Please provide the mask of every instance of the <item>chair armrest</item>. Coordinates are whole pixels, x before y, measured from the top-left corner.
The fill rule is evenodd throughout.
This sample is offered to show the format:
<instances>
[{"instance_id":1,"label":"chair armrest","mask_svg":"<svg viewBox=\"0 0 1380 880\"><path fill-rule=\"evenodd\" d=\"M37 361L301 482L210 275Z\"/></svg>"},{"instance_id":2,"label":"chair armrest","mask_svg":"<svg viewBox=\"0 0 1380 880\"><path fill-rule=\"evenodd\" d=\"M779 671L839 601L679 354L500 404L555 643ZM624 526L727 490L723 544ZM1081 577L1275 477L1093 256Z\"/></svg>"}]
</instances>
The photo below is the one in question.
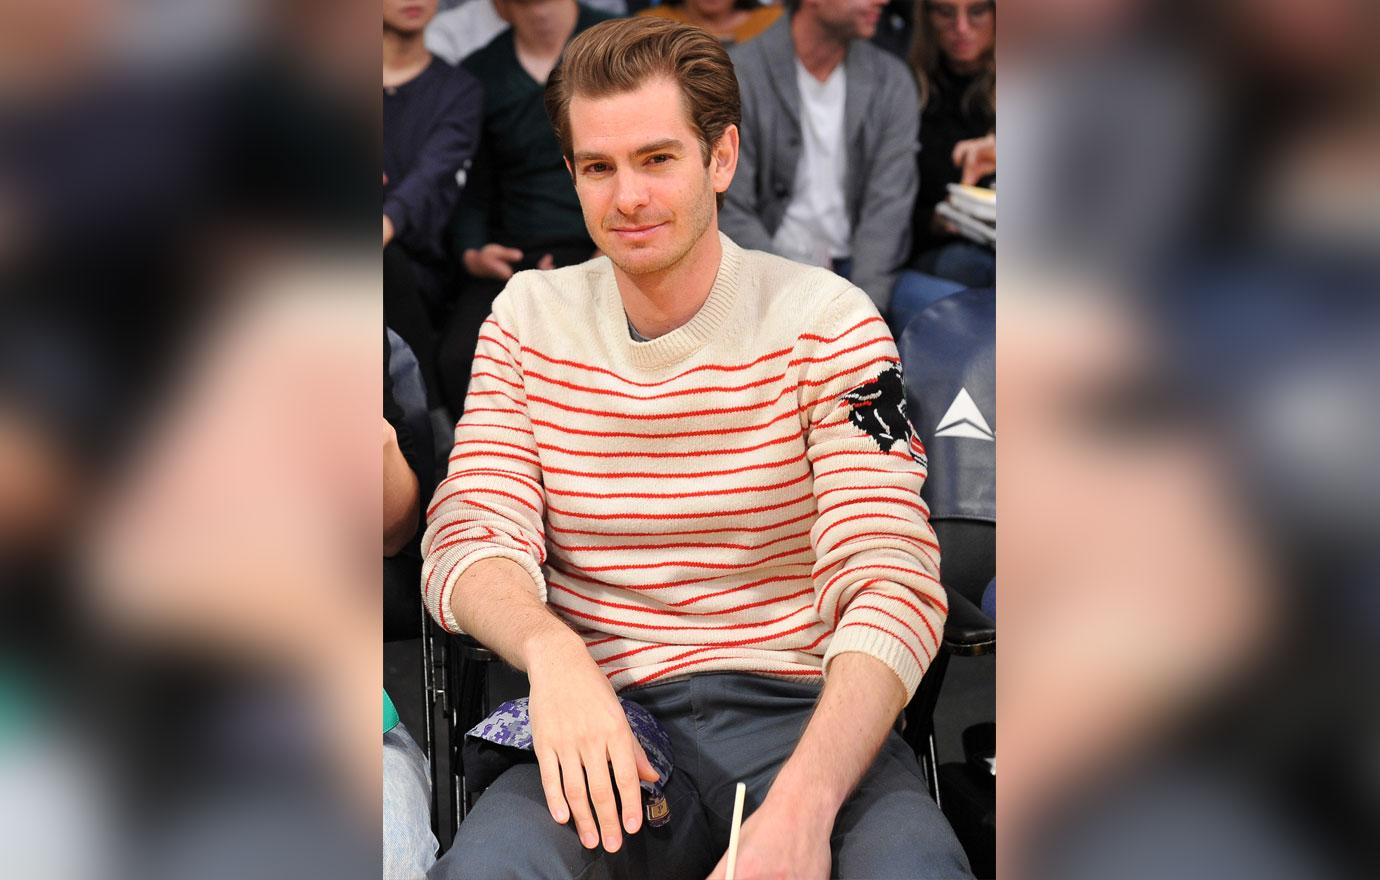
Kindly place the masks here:
<instances>
[{"instance_id":1,"label":"chair armrest","mask_svg":"<svg viewBox=\"0 0 1380 880\"><path fill-rule=\"evenodd\" d=\"M995 652L995 622L964 596L956 591L950 590L948 594L949 604L949 613L945 624L943 644L944 648L953 654L972 656Z\"/></svg>"}]
</instances>

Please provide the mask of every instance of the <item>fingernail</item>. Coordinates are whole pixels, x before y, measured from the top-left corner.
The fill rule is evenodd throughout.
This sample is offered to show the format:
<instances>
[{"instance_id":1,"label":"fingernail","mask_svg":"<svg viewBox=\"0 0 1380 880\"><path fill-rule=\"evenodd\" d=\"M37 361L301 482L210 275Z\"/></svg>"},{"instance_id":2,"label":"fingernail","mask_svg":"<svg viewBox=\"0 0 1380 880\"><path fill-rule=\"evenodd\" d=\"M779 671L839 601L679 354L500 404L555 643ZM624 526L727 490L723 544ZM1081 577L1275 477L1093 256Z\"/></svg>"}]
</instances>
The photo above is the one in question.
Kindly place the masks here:
<instances>
[{"instance_id":1,"label":"fingernail","mask_svg":"<svg viewBox=\"0 0 1380 880\"><path fill-rule=\"evenodd\" d=\"M564 809L558 809L554 814L555 821L563 825L568 819L568 815Z\"/></svg>"},{"instance_id":2,"label":"fingernail","mask_svg":"<svg viewBox=\"0 0 1380 880\"><path fill-rule=\"evenodd\" d=\"M583 846L590 849L594 848L598 843L598 839L595 834L589 832L581 834L580 838Z\"/></svg>"}]
</instances>

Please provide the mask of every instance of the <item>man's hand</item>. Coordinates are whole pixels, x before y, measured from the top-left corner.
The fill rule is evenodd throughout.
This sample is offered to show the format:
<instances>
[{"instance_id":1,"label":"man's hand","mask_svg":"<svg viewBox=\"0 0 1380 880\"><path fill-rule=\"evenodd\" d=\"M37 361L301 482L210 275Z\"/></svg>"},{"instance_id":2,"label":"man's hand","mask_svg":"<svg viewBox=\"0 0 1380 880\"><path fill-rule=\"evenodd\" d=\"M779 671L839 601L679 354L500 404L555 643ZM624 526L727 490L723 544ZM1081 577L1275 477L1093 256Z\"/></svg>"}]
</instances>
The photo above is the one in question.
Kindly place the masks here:
<instances>
[{"instance_id":1,"label":"man's hand","mask_svg":"<svg viewBox=\"0 0 1380 880\"><path fill-rule=\"evenodd\" d=\"M385 213L382 218L382 243L385 248L390 243L393 238L395 233L394 226L390 218Z\"/></svg>"},{"instance_id":2,"label":"man's hand","mask_svg":"<svg viewBox=\"0 0 1380 880\"><path fill-rule=\"evenodd\" d=\"M510 248L494 243L489 243L478 249L468 249L464 251L463 258L465 269L473 276L505 281L513 276L513 265L523 259L523 251L514 248Z\"/></svg>"},{"instance_id":3,"label":"man's hand","mask_svg":"<svg viewBox=\"0 0 1380 880\"><path fill-rule=\"evenodd\" d=\"M610 763L622 807L621 828L631 835L641 829L642 811L639 777L650 782L659 778L632 732L621 705L609 683L578 639L546 643L532 653L528 671L531 683L530 712L534 749L549 810L556 822L564 824L573 816L582 844L591 850L599 845L601 828L604 849L614 853L623 845L618 810L610 777Z\"/></svg>"},{"instance_id":4,"label":"man's hand","mask_svg":"<svg viewBox=\"0 0 1380 880\"><path fill-rule=\"evenodd\" d=\"M555 268L554 257L549 253L544 255L537 263L536 268L540 270L550 270Z\"/></svg>"},{"instance_id":5,"label":"man's hand","mask_svg":"<svg viewBox=\"0 0 1380 880\"><path fill-rule=\"evenodd\" d=\"M734 880L826 880L830 875L832 857L830 845L833 817L820 810L806 797L789 802L783 799L774 802L770 793L762 806L741 825ZM726 880L727 858L726 853L710 875L708 880Z\"/></svg>"},{"instance_id":6,"label":"man's hand","mask_svg":"<svg viewBox=\"0 0 1380 880\"><path fill-rule=\"evenodd\" d=\"M957 142L952 154L953 165L963 168L961 182L965 185L973 185L983 178L996 172L996 145L995 134L990 134L980 138Z\"/></svg>"}]
</instances>

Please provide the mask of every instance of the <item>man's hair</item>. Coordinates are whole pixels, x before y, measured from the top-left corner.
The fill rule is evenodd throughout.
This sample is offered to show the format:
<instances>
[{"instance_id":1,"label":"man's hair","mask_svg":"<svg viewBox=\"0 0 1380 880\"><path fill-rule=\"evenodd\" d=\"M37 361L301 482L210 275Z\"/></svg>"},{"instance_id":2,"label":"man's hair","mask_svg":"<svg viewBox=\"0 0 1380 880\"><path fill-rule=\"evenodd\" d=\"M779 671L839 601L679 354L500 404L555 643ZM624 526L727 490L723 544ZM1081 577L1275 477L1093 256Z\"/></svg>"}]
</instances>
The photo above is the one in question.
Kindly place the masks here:
<instances>
[{"instance_id":1,"label":"man's hair","mask_svg":"<svg viewBox=\"0 0 1380 880\"><path fill-rule=\"evenodd\" d=\"M741 103L737 79L731 62L720 41L702 29L650 16L603 21L576 36L568 45L557 68L550 74L545 91L545 105L565 159L573 161L573 146L568 108L573 97L598 98L634 91L648 81L662 76L678 83L692 128L696 131L705 165L709 164L712 149L730 125L741 126ZM720 209L724 201L722 192L717 196Z\"/></svg>"}]
</instances>

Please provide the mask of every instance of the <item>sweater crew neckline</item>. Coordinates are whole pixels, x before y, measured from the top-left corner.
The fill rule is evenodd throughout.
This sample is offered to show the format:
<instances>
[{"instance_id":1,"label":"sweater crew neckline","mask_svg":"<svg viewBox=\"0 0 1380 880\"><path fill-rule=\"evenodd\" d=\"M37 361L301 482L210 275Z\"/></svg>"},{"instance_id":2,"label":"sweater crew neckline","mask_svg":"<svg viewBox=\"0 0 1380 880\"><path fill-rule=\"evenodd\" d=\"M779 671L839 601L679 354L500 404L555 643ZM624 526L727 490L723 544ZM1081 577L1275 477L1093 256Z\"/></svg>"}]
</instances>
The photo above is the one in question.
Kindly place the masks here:
<instances>
[{"instance_id":1,"label":"sweater crew neckline","mask_svg":"<svg viewBox=\"0 0 1380 880\"><path fill-rule=\"evenodd\" d=\"M700 350L716 336L725 323L736 301L742 257L741 250L724 234L720 233L722 252L720 264L708 297L690 321L675 330L644 342L635 341L628 332L629 322L612 272L607 278L611 296L606 314L632 364L641 369L656 369L674 364Z\"/></svg>"}]
</instances>

